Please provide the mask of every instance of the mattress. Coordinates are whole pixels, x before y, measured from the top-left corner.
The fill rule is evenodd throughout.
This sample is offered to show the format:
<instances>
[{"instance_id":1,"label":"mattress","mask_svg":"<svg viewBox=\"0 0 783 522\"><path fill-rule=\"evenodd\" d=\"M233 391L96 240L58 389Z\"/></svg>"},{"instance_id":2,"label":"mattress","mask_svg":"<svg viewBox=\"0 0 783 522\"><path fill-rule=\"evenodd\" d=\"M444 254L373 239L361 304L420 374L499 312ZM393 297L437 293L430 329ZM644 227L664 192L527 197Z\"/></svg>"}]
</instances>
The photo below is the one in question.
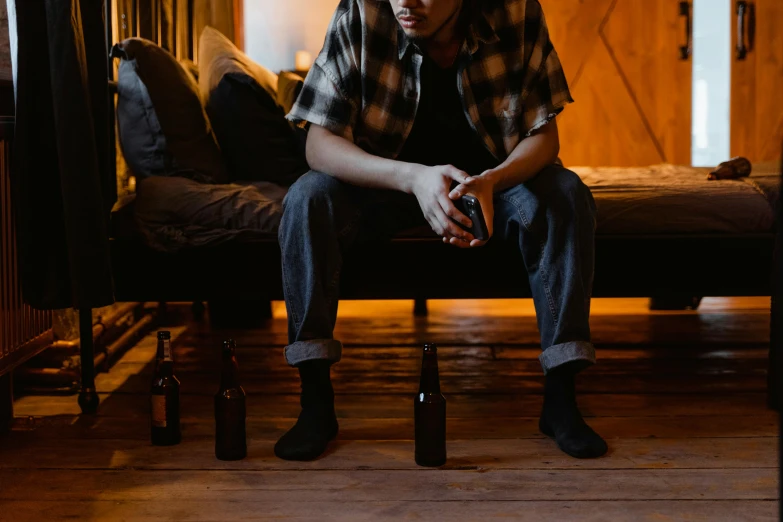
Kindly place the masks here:
<instances>
[{"instance_id":1,"label":"mattress","mask_svg":"<svg viewBox=\"0 0 783 522\"><path fill-rule=\"evenodd\" d=\"M779 195L779 168L754 165L751 176L736 180L706 180L709 169L660 164L647 167L621 168L568 167L581 177L595 198L597 210L597 235L627 235L752 234L773 232L776 222L774 209ZM201 185L182 178L160 178L147 183L130 204L117 206L112 213L113 237L134 237L140 234L148 245L158 250L172 252L188 247L214 245L230 241L275 240L285 189L258 182L253 187L241 185ZM400 233L399 237L436 238L432 230L426 226Z\"/></svg>"},{"instance_id":2,"label":"mattress","mask_svg":"<svg viewBox=\"0 0 783 522\"><path fill-rule=\"evenodd\" d=\"M769 233L775 229L775 211L780 189L780 174L777 165L755 165L749 177L733 180L707 180L707 174L711 169L661 164L644 167L568 167L580 176L591 191L596 201L598 234L638 235L649 234L730 234Z\"/></svg>"}]
</instances>

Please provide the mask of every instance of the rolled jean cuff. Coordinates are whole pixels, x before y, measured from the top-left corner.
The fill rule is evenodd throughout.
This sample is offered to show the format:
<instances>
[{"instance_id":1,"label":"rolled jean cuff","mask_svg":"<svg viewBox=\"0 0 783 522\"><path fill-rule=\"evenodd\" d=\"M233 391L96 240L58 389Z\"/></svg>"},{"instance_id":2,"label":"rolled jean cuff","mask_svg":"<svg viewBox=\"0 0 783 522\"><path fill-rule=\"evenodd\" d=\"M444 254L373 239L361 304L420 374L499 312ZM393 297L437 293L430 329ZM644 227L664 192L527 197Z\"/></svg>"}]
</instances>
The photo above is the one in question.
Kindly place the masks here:
<instances>
[{"instance_id":1,"label":"rolled jean cuff","mask_svg":"<svg viewBox=\"0 0 783 522\"><path fill-rule=\"evenodd\" d=\"M341 342L333 339L314 339L316 340L299 341L285 347L285 358L289 365L294 366L305 361L312 360L328 360L334 363L338 362L341 358L342 346Z\"/></svg>"},{"instance_id":2,"label":"rolled jean cuff","mask_svg":"<svg viewBox=\"0 0 783 522\"><path fill-rule=\"evenodd\" d=\"M545 375L551 370L563 364L574 361L584 361L586 366L592 365L596 363L595 349L592 343L580 341L569 342L551 346L543 351L539 358L541 364Z\"/></svg>"}]
</instances>

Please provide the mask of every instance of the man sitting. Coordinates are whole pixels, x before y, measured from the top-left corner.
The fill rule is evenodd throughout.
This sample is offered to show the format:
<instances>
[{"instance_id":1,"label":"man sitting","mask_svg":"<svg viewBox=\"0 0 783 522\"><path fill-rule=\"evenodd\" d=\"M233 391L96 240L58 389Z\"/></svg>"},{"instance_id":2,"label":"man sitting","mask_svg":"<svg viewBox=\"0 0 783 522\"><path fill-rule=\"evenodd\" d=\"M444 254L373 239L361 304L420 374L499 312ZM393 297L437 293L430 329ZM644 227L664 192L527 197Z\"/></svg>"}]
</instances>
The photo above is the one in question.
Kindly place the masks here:
<instances>
[{"instance_id":1,"label":"man sitting","mask_svg":"<svg viewBox=\"0 0 783 522\"><path fill-rule=\"evenodd\" d=\"M596 361L590 338L589 318L593 273L595 204L590 192L577 175L558 164L559 140L555 118L572 99L562 68L551 42L542 9L537 0L342 0L330 23L324 45L288 118L308 128L306 155L312 170L299 179L287 193L279 232L290 339L285 351L287 362L299 370L302 385L301 412L296 423L275 445L275 454L282 459L307 460L320 456L338 432L329 367L341 359L341 343L333 337L338 305L338 283L344 253L361 237L389 238L399 231L427 223L446 243L459 248L478 248L484 244L455 223L470 225L470 220L456 209L454 201L468 193L478 198L491 237L516 243L522 254L534 298L543 351L540 358L546 380L540 431L553 438L564 452L579 458L601 457L607 450L605 442L583 420L576 403L574 375Z\"/></svg>"}]
</instances>

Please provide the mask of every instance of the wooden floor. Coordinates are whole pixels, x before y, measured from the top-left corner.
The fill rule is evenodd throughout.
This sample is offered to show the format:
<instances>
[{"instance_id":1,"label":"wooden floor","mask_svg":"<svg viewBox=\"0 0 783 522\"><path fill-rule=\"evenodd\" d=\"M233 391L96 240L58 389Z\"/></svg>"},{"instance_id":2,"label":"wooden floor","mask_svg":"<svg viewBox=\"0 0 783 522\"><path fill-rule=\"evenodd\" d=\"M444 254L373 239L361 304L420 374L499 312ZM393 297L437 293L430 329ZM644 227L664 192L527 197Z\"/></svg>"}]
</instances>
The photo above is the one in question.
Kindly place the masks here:
<instances>
[{"instance_id":1,"label":"wooden floor","mask_svg":"<svg viewBox=\"0 0 783 522\"><path fill-rule=\"evenodd\" d=\"M611 451L603 459L572 460L536 431L543 381L539 364L535 318L531 301L431 301L429 318L413 318L411 302L342 303L336 335L346 343L342 361L333 369L341 434L323 458L309 463L285 462L273 457L273 444L298 415L298 375L283 362L286 323L283 303L275 303L275 317L264 330L220 331L190 322L171 325L177 373L182 382L183 443L173 448L152 447L148 441L148 393L155 347L153 332L96 382L102 399L99 416L79 417L75 397L20 397L16 404L16 423L11 435L0 441L0 519L12 521L72 519L89 520L475 520L490 518L542 521L776 520L778 511L777 415L765 407L766 363L769 333L769 299L705 299L699 312L647 313L646 300L596 300L591 321L600 363L579 378L580 404L591 425L607 439ZM413 460L412 398L417 388L421 343L438 342L441 380L448 403L448 463L441 469L418 468ZM229 336L236 338L241 375L249 398L249 457L233 464L213 458L212 397L219 383L219 343Z\"/></svg>"}]
</instances>

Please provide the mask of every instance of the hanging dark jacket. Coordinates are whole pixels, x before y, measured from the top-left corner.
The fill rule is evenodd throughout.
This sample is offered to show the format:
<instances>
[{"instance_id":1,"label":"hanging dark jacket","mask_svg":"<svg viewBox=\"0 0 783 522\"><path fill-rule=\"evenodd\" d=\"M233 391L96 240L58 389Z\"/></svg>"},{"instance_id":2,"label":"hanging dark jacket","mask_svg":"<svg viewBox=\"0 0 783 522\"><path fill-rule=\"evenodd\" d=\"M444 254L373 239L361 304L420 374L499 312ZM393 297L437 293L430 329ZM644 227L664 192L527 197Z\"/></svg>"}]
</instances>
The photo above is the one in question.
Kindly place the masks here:
<instances>
[{"instance_id":1,"label":"hanging dark jacket","mask_svg":"<svg viewBox=\"0 0 783 522\"><path fill-rule=\"evenodd\" d=\"M16 23L18 48L15 84L16 96L16 121L11 166L19 257L18 261L24 300L34 308L45 309L104 306L115 302L109 252L108 223L111 208L116 198L116 179L109 162L109 95L107 81L107 55L103 19L103 0L15 0L16 20L9 8L9 24Z\"/></svg>"}]
</instances>

